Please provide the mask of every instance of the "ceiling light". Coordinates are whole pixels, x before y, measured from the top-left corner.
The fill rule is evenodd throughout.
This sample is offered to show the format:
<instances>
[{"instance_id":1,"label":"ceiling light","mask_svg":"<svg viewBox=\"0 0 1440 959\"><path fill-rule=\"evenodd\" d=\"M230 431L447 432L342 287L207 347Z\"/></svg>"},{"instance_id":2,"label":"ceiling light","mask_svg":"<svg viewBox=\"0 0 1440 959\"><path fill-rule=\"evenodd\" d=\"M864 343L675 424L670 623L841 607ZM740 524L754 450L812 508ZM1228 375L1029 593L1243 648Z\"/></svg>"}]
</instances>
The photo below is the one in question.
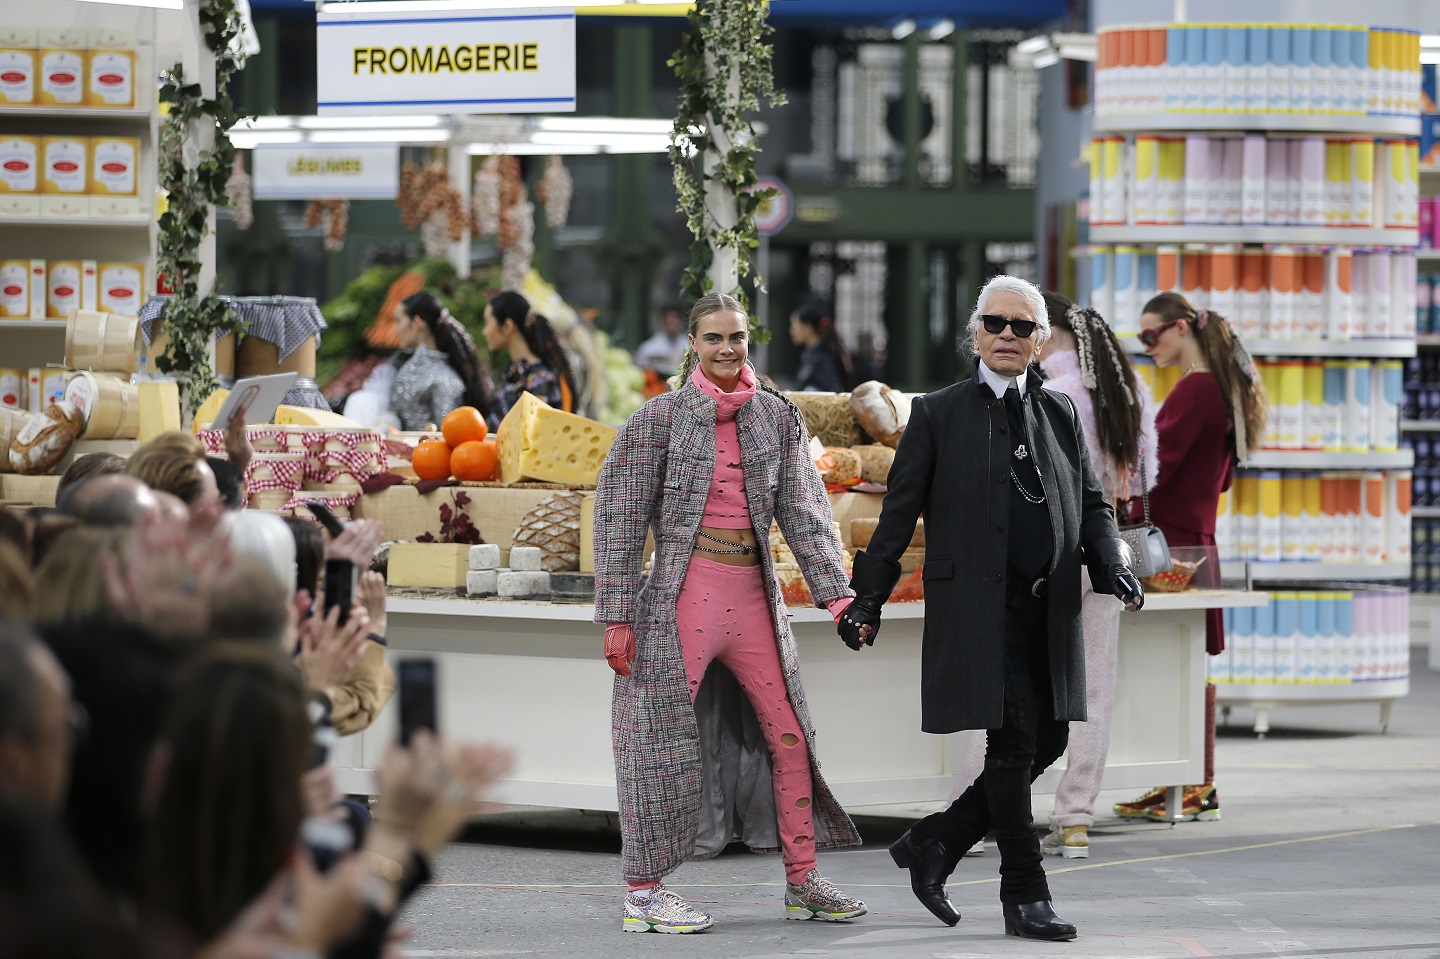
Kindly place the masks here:
<instances>
[{"instance_id":1,"label":"ceiling light","mask_svg":"<svg viewBox=\"0 0 1440 959\"><path fill-rule=\"evenodd\" d=\"M439 143L449 141L450 135L449 130L377 129L369 130L332 130L311 132L308 138L311 143Z\"/></svg>"},{"instance_id":2,"label":"ceiling light","mask_svg":"<svg viewBox=\"0 0 1440 959\"><path fill-rule=\"evenodd\" d=\"M358 130L371 129L400 129L435 128L444 125L443 117L435 115L368 116L301 116L297 118L299 128L311 130L344 129Z\"/></svg>"},{"instance_id":3,"label":"ceiling light","mask_svg":"<svg viewBox=\"0 0 1440 959\"><path fill-rule=\"evenodd\" d=\"M1057 51L1053 49L1047 49L1047 50L1035 56L1032 63L1032 67L1037 70L1046 68L1060 62L1060 57Z\"/></svg>"},{"instance_id":4,"label":"ceiling light","mask_svg":"<svg viewBox=\"0 0 1440 959\"><path fill-rule=\"evenodd\" d=\"M594 155L602 152L598 144L551 145L528 143L472 143L465 148L468 155L477 156L508 155L512 156L533 155Z\"/></svg>"},{"instance_id":5,"label":"ceiling light","mask_svg":"<svg viewBox=\"0 0 1440 959\"><path fill-rule=\"evenodd\" d=\"M1424 49L1440 49L1440 35L1422 35L1420 38L1420 46Z\"/></svg>"},{"instance_id":6,"label":"ceiling light","mask_svg":"<svg viewBox=\"0 0 1440 959\"><path fill-rule=\"evenodd\" d=\"M916 24L914 20L910 19L905 19L896 24L892 29L892 37L896 40L902 40L916 31Z\"/></svg>"},{"instance_id":7,"label":"ceiling light","mask_svg":"<svg viewBox=\"0 0 1440 959\"><path fill-rule=\"evenodd\" d=\"M490 11L500 9L511 10L520 6L513 0L339 0L328 2L317 0L317 10L335 14L358 13L388 13ZM675 5L674 0L586 0L581 6L592 7L647 6L655 7ZM572 0L530 0L522 6L528 9L543 8L574 8L577 4Z\"/></svg>"},{"instance_id":8,"label":"ceiling light","mask_svg":"<svg viewBox=\"0 0 1440 959\"><path fill-rule=\"evenodd\" d=\"M1051 46L1050 38L1047 36L1040 35L1028 38L1017 43L1015 49L1020 53L1032 56L1045 50Z\"/></svg>"},{"instance_id":9,"label":"ceiling light","mask_svg":"<svg viewBox=\"0 0 1440 959\"><path fill-rule=\"evenodd\" d=\"M184 10L184 0L83 0L83 2L104 3L126 6L134 6L173 10Z\"/></svg>"},{"instance_id":10,"label":"ceiling light","mask_svg":"<svg viewBox=\"0 0 1440 959\"><path fill-rule=\"evenodd\" d=\"M634 134L668 135L673 125L673 121L662 119L653 119L575 116L571 117L543 116L535 119L536 130L564 132L582 132Z\"/></svg>"},{"instance_id":11,"label":"ceiling light","mask_svg":"<svg viewBox=\"0 0 1440 959\"><path fill-rule=\"evenodd\" d=\"M240 149L253 149L258 146L270 144L294 144L302 142L303 134L297 131L275 131L247 132L232 130L229 137L235 148Z\"/></svg>"},{"instance_id":12,"label":"ceiling light","mask_svg":"<svg viewBox=\"0 0 1440 959\"><path fill-rule=\"evenodd\" d=\"M930 27L928 31L930 39L936 41L942 40L951 35L955 30L955 25L953 21L948 19L942 19Z\"/></svg>"}]
</instances>

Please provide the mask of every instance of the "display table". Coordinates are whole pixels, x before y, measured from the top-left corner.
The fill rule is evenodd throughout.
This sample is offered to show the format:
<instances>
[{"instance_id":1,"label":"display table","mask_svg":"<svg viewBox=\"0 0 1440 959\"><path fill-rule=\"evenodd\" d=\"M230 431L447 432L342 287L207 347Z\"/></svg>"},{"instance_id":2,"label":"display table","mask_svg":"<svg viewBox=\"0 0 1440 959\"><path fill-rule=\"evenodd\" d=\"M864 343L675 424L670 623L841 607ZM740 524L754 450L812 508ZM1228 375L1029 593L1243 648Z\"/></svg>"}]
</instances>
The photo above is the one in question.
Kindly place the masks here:
<instances>
[{"instance_id":1,"label":"display table","mask_svg":"<svg viewBox=\"0 0 1440 959\"><path fill-rule=\"evenodd\" d=\"M592 622L593 606L462 600L392 600L389 609L390 656L433 655L438 662L441 729L455 739L504 741L516 750L515 769L496 791L497 801L514 804L599 810L617 809L610 732L611 672L601 653L603 630ZM817 733L817 749L828 781L842 805L854 812L946 802L968 733L937 737L920 732L920 656L924 606L917 603L887 605L883 632L877 646L854 653L840 642L827 612L792 608L792 625L801 653L803 678ZM1232 591L1193 591L1149 596L1144 611L1122 617L1116 706L1104 788L1138 789L1199 782L1203 774L1205 659L1204 609L1265 604L1266 595ZM394 735L397 706L393 700L369 731L342 740L336 752L339 786L349 794L371 794L374 769ZM1063 760L1036 783L1037 794L1055 790Z\"/></svg>"}]
</instances>

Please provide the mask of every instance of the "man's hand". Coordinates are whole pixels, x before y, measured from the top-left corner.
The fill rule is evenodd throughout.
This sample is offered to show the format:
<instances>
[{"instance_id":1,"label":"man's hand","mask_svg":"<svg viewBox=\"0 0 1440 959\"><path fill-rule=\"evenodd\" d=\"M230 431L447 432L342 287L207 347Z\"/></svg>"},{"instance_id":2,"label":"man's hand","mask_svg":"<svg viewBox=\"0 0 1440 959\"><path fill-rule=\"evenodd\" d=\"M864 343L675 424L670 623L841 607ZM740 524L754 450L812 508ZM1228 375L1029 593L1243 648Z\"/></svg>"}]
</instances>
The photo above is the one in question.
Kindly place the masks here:
<instances>
[{"instance_id":1,"label":"man's hand","mask_svg":"<svg viewBox=\"0 0 1440 959\"><path fill-rule=\"evenodd\" d=\"M1142 608L1144 604L1144 594L1142 585L1129 568L1122 564L1117 564L1109 568L1109 574L1112 594L1123 602L1127 611L1136 611Z\"/></svg>"},{"instance_id":2,"label":"man's hand","mask_svg":"<svg viewBox=\"0 0 1440 959\"><path fill-rule=\"evenodd\" d=\"M852 650L860 650L863 645L873 645L879 629L881 620L881 609L866 599L856 598L841 615L837 623L837 631L840 637Z\"/></svg>"},{"instance_id":3,"label":"man's hand","mask_svg":"<svg viewBox=\"0 0 1440 959\"><path fill-rule=\"evenodd\" d=\"M358 600L365 607L370 619L370 630L381 637L387 636L386 585L384 577L377 572L365 571L360 574L358 581Z\"/></svg>"},{"instance_id":4,"label":"man's hand","mask_svg":"<svg viewBox=\"0 0 1440 959\"><path fill-rule=\"evenodd\" d=\"M634 627L632 623L613 623L607 625L604 646L604 654L613 671L622 677L631 675L630 665L636 660L636 651Z\"/></svg>"}]
</instances>

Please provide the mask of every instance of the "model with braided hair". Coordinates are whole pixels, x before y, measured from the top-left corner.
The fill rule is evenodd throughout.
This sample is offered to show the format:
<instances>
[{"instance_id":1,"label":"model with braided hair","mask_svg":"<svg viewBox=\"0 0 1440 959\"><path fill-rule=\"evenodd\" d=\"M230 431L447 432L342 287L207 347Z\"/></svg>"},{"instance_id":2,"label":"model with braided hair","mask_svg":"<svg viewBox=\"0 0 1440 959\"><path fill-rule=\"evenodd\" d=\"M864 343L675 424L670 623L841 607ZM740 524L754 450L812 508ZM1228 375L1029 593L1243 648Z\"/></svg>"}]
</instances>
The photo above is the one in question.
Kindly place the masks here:
<instances>
[{"instance_id":1,"label":"model with braided hair","mask_svg":"<svg viewBox=\"0 0 1440 959\"><path fill-rule=\"evenodd\" d=\"M852 599L828 497L809 453L809 439L792 403L759 385L748 361L749 319L740 303L724 294L708 294L697 301L689 317L689 346L678 389L651 399L623 425L600 474L594 499L596 622L606 623L605 656L615 673L612 723L627 896L621 913L624 931L686 933L708 928L712 918L663 885L664 878L686 859L716 854L734 839L781 850L787 882L784 897L787 918L839 921L864 915L865 903L842 892L817 869L816 849L860 844L859 835L821 776L814 755L814 733L799 676L798 653L768 544L772 518L785 535L818 603L838 619ZM642 586L641 565L648 530L656 543L651 575ZM746 799L773 796L773 807ZM707 800L725 808L700 809ZM752 712L758 723L734 712Z\"/></svg>"},{"instance_id":2,"label":"model with braided hair","mask_svg":"<svg viewBox=\"0 0 1440 959\"><path fill-rule=\"evenodd\" d=\"M485 311L484 336L491 353L506 352L511 360L500 386L500 412L502 416L518 401L522 393L529 391L553 407L574 413L579 392L572 368L564 348L547 318L533 311L528 300L516 291L504 291L492 298Z\"/></svg>"},{"instance_id":3,"label":"model with braided hair","mask_svg":"<svg viewBox=\"0 0 1440 959\"><path fill-rule=\"evenodd\" d=\"M1164 401L1157 418L1160 470L1151 499L1153 523L1163 531L1170 547L1203 547L1206 560L1195 575L1198 585L1219 585L1219 565L1215 542L1215 525L1220 494L1232 486L1235 465L1261 444L1267 411L1266 392L1252 361L1226 318L1212 310L1198 309L1179 293L1165 292L1150 299L1142 309L1140 340L1157 365L1181 367L1182 377ZM1184 815L1193 819L1219 819L1220 809L1214 782L1214 684L1207 684L1207 724L1204 783L1185 788L1183 804ZM1116 804L1116 813L1128 818L1163 818L1164 790L1157 788L1134 802ZM1214 656L1225 649L1222 611L1207 611L1207 652Z\"/></svg>"},{"instance_id":4,"label":"model with braided hair","mask_svg":"<svg viewBox=\"0 0 1440 959\"><path fill-rule=\"evenodd\" d=\"M1043 293L1052 336L1037 351L1047 390L1063 393L1073 402L1094 473L1109 500L1126 500L1154 486L1158 464L1154 406L1147 386L1139 379L1110 327L1096 310L1079 306L1055 292ZM1067 765L1057 789L1050 830L1041 843L1042 853L1073 858L1089 857L1089 830L1108 755L1110 727L1115 698L1118 641L1122 604L1112 596L1096 593L1090 583L1082 580L1080 605L1084 645L1086 722L1070 724ZM951 797L956 799L984 771L985 737L972 736L957 775Z\"/></svg>"}]
</instances>

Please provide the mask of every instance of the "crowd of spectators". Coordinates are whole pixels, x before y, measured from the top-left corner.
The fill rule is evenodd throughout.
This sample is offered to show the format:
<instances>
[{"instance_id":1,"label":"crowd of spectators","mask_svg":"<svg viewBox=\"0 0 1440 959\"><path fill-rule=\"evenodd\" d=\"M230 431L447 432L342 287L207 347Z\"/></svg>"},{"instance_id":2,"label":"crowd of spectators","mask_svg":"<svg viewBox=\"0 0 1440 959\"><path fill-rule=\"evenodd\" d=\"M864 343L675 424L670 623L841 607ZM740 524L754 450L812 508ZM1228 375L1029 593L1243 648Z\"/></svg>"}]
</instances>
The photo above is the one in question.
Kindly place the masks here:
<instances>
[{"instance_id":1,"label":"crowd of spectators","mask_svg":"<svg viewBox=\"0 0 1440 959\"><path fill-rule=\"evenodd\" d=\"M238 510L247 447L242 424L231 424L227 458L209 458L193 436L162 434L126 460L103 453L78 457L63 476L55 508L0 509L0 955L14 958L239 959L382 956L404 936L395 919L406 900L430 877L430 861L476 811L484 790L510 763L508 751L493 745L459 745L423 731L391 747L378 771L374 809L340 795L330 754L335 737L368 728L396 689L385 655L385 579L368 569L382 533L375 522L354 521L334 538L309 521ZM350 559L360 571L353 607L326 606L321 588L326 558Z\"/></svg>"}]
</instances>

